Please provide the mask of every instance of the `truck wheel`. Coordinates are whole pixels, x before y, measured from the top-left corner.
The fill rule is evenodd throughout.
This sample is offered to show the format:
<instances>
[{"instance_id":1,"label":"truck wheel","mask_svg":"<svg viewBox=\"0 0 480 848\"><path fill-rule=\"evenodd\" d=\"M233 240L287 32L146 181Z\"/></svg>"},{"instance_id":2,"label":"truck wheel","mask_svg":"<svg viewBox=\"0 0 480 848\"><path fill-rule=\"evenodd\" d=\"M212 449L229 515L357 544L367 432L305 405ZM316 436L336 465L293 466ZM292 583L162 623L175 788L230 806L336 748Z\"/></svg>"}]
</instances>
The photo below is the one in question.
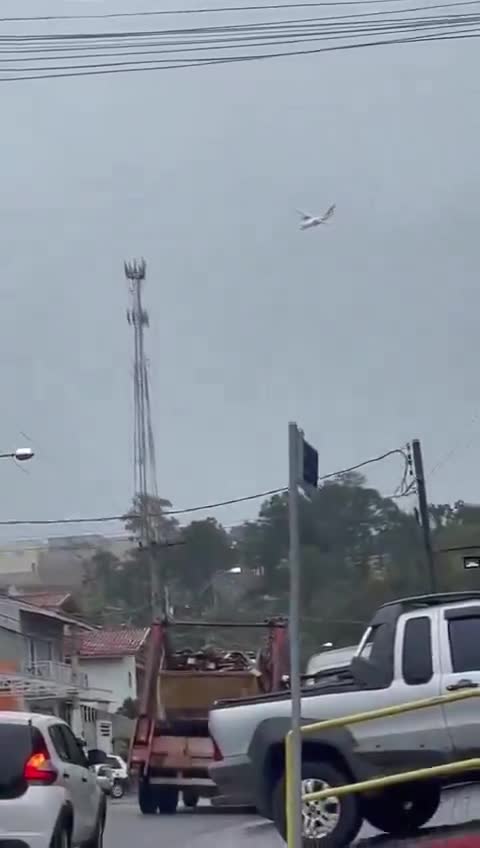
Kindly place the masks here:
<instances>
[{"instance_id":1,"label":"truck wheel","mask_svg":"<svg viewBox=\"0 0 480 848\"><path fill-rule=\"evenodd\" d=\"M199 795L196 791L192 790L183 790L183 802L185 807L193 809L197 806L199 799Z\"/></svg>"},{"instance_id":2,"label":"truck wheel","mask_svg":"<svg viewBox=\"0 0 480 848\"><path fill-rule=\"evenodd\" d=\"M154 789L150 786L149 782L145 780L140 782L138 792L138 799L141 812L145 815L154 815L157 811L157 802Z\"/></svg>"},{"instance_id":3,"label":"truck wheel","mask_svg":"<svg viewBox=\"0 0 480 848\"><path fill-rule=\"evenodd\" d=\"M439 786L419 782L412 786L399 786L386 792L374 799L367 799L363 801L363 812L366 819L373 827L395 836L400 836L412 834L428 822L435 814L440 804L441 794Z\"/></svg>"},{"instance_id":4,"label":"truck wheel","mask_svg":"<svg viewBox=\"0 0 480 848\"><path fill-rule=\"evenodd\" d=\"M172 815L176 813L179 799L179 791L176 787L166 786L158 787L157 786L155 795L156 805L160 814L167 815Z\"/></svg>"},{"instance_id":5,"label":"truck wheel","mask_svg":"<svg viewBox=\"0 0 480 848\"><path fill-rule=\"evenodd\" d=\"M303 848L316 848L320 839L322 848L342 848L354 841L362 822L358 798L354 795L348 795L337 799L333 794L331 798L305 803L303 807ZM350 778L327 762L304 761L302 765L302 787L303 793L318 791L350 782ZM286 839L285 776L283 776L277 783L273 791L272 802L272 814L275 825L282 837Z\"/></svg>"}]
</instances>

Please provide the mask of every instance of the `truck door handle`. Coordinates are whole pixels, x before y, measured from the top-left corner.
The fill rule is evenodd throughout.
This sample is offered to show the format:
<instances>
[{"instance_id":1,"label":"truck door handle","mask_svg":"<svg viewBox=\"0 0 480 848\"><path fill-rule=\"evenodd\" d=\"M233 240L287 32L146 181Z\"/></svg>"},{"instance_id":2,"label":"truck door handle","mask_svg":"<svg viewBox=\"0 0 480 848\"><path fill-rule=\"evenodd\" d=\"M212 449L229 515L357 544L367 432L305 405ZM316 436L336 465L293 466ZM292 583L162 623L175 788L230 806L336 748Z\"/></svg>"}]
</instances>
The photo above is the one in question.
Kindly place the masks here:
<instances>
[{"instance_id":1,"label":"truck door handle","mask_svg":"<svg viewBox=\"0 0 480 848\"><path fill-rule=\"evenodd\" d=\"M70 775L68 772L64 772L63 775L64 778L69 779Z\"/></svg>"},{"instance_id":2,"label":"truck door handle","mask_svg":"<svg viewBox=\"0 0 480 848\"><path fill-rule=\"evenodd\" d=\"M446 690L452 692L462 690L473 689L478 688L479 684L475 682L470 679L462 679L455 683L447 685Z\"/></svg>"}]
</instances>

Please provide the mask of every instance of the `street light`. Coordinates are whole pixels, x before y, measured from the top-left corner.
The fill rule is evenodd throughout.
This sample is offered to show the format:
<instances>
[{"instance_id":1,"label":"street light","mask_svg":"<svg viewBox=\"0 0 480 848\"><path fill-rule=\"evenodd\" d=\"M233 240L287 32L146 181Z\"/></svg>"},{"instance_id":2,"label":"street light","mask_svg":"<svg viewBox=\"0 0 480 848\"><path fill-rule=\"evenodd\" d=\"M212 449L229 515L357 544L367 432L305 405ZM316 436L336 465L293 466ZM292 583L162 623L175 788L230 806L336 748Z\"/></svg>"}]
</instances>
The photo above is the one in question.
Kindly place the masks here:
<instances>
[{"instance_id":1,"label":"street light","mask_svg":"<svg viewBox=\"0 0 480 848\"><path fill-rule=\"evenodd\" d=\"M7 458L11 459L15 459L20 462L21 461L27 461L33 458L35 452L30 448L19 448L14 451L6 453L0 453L0 459Z\"/></svg>"}]
</instances>

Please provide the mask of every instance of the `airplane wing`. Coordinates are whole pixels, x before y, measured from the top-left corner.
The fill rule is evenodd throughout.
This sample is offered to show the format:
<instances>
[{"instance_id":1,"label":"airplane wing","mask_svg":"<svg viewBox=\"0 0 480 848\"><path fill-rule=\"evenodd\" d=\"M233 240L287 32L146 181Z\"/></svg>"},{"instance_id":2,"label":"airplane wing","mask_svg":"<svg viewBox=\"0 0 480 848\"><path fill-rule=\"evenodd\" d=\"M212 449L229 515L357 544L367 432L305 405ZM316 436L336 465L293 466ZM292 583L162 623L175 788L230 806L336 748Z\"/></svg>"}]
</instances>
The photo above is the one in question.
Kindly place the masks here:
<instances>
[{"instance_id":1,"label":"airplane wing","mask_svg":"<svg viewBox=\"0 0 480 848\"><path fill-rule=\"evenodd\" d=\"M310 214L306 213L301 210L297 209L297 212L304 221L309 220L310 220L312 216Z\"/></svg>"},{"instance_id":2,"label":"airplane wing","mask_svg":"<svg viewBox=\"0 0 480 848\"><path fill-rule=\"evenodd\" d=\"M325 223L326 222L332 217L334 213L336 208L336 204L332 204L327 210L324 214L321 219L321 223Z\"/></svg>"}]
</instances>

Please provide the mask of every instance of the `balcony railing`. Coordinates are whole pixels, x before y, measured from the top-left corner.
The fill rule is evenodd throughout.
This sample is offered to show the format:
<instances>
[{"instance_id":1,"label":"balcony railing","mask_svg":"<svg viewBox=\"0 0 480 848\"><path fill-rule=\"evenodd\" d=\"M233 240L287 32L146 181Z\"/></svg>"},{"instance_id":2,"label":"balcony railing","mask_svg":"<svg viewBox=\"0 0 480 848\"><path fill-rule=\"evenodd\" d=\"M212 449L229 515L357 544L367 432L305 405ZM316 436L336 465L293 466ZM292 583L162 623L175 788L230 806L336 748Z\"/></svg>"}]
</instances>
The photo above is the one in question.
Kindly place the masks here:
<instances>
[{"instance_id":1,"label":"balcony railing","mask_svg":"<svg viewBox=\"0 0 480 848\"><path fill-rule=\"evenodd\" d=\"M75 690L88 688L88 679L86 673L80 672L74 675L72 670L72 666L64 663L53 661L38 661L34 663L25 663L23 669L24 673L38 680L54 683L64 688Z\"/></svg>"}]
</instances>

